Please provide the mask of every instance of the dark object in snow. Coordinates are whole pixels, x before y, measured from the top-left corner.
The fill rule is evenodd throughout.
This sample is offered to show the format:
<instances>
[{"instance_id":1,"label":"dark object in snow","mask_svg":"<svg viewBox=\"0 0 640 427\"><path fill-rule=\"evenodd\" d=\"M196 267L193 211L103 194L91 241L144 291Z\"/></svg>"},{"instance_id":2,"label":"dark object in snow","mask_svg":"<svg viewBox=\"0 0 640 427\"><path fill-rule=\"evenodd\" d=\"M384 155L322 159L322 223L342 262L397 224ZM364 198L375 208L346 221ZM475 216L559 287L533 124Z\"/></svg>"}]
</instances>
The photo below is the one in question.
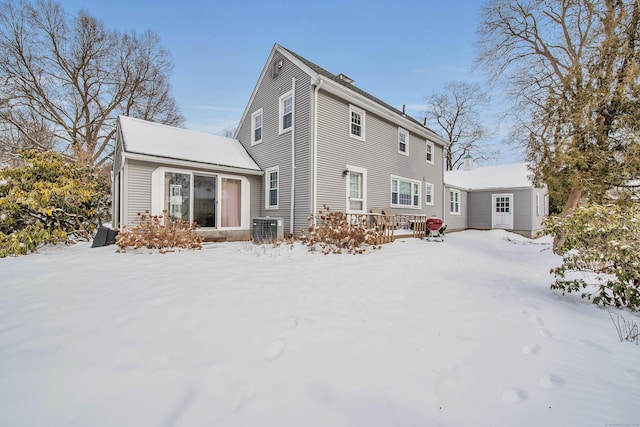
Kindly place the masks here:
<instances>
[{"instance_id":1,"label":"dark object in snow","mask_svg":"<svg viewBox=\"0 0 640 427\"><path fill-rule=\"evenodd\" d=\"M95 237L92 244L92 248L105 246L115 244L115 240L118 232L112 229L102 225L101 221Z\"/></svg>"}]
</instances>

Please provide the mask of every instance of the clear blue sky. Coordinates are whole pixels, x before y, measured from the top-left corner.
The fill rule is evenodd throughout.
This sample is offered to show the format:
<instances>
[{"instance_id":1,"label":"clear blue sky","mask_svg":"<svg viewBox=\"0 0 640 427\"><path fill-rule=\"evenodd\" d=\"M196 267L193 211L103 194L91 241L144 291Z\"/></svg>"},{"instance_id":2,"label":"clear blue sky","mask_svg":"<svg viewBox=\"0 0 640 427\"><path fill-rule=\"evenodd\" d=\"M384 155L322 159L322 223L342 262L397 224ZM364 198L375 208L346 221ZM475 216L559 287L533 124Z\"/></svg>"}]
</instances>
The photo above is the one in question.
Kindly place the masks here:
<instances>
[{"instance_id":1,"label":"clear blue sky","mask_svg":"<svg viewBox=\"0 0 640 427\"><path fill-rule=\"evenodd\" d=\"M485 0L362 1L334 0L316 2L283 0L277 2L266 0L219 1L215 0L176 1L158 0L60 0L67 13L74 14L82 8L103 21L108 28L140 31L150 29L158 34L163 45L171 52L175 66L172 78L173 93L186 119L185 128L212 133L217 133L238 122L274 43L278 43L335 74L342 72L354 79L357 86L397 108L407 105L407 112L420 120L425 97L441 90L448 80L465 80L483 84L483 76L471 69L474 57L474 42L480 7ZM504 147L498 164L517 160L518 154L508 147ZM495 127L498 119L488 113L486 126Z\"/></svg>"}]
</instances>

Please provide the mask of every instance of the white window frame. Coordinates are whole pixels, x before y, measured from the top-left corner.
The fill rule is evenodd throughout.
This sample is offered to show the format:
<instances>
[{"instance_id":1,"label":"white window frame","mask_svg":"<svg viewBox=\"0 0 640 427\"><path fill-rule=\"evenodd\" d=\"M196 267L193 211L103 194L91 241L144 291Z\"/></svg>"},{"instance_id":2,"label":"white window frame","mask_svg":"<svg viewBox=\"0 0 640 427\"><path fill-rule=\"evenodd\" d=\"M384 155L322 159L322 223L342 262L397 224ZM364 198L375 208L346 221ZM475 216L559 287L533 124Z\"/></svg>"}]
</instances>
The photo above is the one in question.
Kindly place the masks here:
<instances>
[{"instance_id":1,"label":"white window frame","mask_svg":"<svg viewBox=\"0 0 640 427\"><path fill-rule=\"evenodd\" d=\"M349 116L348 120L349 126L349 137L359 140L364 141L366 140L366 111L353 105L349 105ZM361 135L356 135L352 132L353 128L351 127L353 126L352 117L353 113L360 114L360 125Z\"/></svg>"},{"instance_id":2,"label":"white window frame","mask_svg":"<svg viewBox=\"0 0 640 427\"><path fill-rule=\"evenodd\" d=\"M265 171L265 209L279 209L279 197L280 193L279 189L280 179L279 165L274 167L268 168ZM270 192L274 189L270 187L271 183L271 175L273 172L277 173L277 185L275 189L277 193L276 194L276 204L271 206L270 201L271 203Z\"/></svg>"},{"instance_id":3,"label":"white window frame","mask_svg":"<svg viewBox=\"0 0 640 427\"><path fill-rule=\"evenodd\" d=\"M261 107L260 109L251 114L251 145L255 145L261 143L262 141L264 127L263 125L264 121L263 110ZM259 125L260 133L260 139L256 140L255 137L255 132L258 128L256 125L256 120L259 116L260 120L260 127Z\"/></svg>"},{"instance_id":4,"label":"white window frame","mask_svg":"<svg viewBox=\"0 0 640 427\"><path fill-rule=\"evenodd\" d=\"M348 213L367 213L367 169L351 165L346 165L347 174L346 175L346 207L345 211ZM350 184L351 173L357 173L362 175L362 210L357 210L351 209L350 200L351 197Z\"/></svg>"},{"instance_id":5,"label":"white window frame","mask_svg":"<svg viewBox=\"0 0 640 427\"><path fill-rule=\"evenodd\" d=\"M282 133L290 132L294 125L294 100L292 91L289 91L279 97L279 134L284 134ZM291 109L290 113L286 113L287 114L291 114L291 125L285 129L283 126L283 121L285 114L285 103L286 99L291 99Z\"/></svg>"},{"instance_id":6,"label":"white window frame","mask_svg":"<svg viewBox=\"0 0 640 427\"><path fill-rule=\"evenodd\" d=\"M435 147L434 143L427 140L426 143L425 153L425 157L426 163L433 164L434 164L435 148Z\"/></svg>"},{"instance_id":7,"label":"white window frame","mask_svg":"<svg viewBox=\"0 0 640 427\"><path fill-rule=\"evenodd\" d=\"M421 209L421 181L411 179L392 175L390 185L390 206L396 208ZM400 182L402 181L411 184L411 205L407 205L398 203L393 203L393 181L397 181L398 196L397 201L400 202L400 190ZM417 195L417 201L414 199Z\"/></svg>"},{"instance_id":8,"label":"white window frame","mask_svg":"<svg viewBox=\"0 0 640 427\"><path fill-rule=\"evenodd\" d=\"M460 190L454 189L449 189L449 213L452 215L460 215L461 194Z\"/></svg>"},{"instance_id":9,"label":"white window frame","mask_svg":"<svg viewBox=\"0 0 640 427\"><path fill-rule=\"evenodd\" d=\"M425 182L425 205L433 206L434 204L434 191L435 187L433 183L431 183ZM428 200L427 195L430 195L430 201Z\"/></svg>"},{"instance_id":10,"label":"white window frame","mask_svg":"<svg viewBox=\"0 0 640 427\"><path fill-rule=\"evenodd\" d=\"M401 155L409 156L409 141L410 137L409 132L404 129L399 127L398 130L398 153L403 154ZM404 141L405 149L403 152L401 149L401 135L404 135Z\"/></svg>"}]
</instances>

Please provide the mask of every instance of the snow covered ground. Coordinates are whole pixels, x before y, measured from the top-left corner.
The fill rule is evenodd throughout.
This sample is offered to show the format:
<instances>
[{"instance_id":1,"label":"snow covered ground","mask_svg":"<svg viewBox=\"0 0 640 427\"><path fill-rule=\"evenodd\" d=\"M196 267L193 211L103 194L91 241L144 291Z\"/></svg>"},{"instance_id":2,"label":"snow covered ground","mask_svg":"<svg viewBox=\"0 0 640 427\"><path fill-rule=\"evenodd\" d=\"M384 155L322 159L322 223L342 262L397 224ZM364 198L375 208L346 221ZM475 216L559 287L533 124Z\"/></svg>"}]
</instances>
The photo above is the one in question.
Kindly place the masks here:
<instances>
[{"instance_id":1,"label":"snow covered ground","mask_svg":"<svg viewBox=\"0 0 640 427\"><path fill-rule=\"evenodd\" d=\"M549 269L560 262L547 245L500 231L469 231L447 235L445 243L403 239L361 256L309 253L303 246L271 248L245 243L208 243L203 250L160 254L147 252L116 254L114 246L91 249L88 244L48 249L34 255L0 260L0 426L575 426L640 425L640 346L620 341L607 311L573 295L564 297L549 290ZM640 321L638 315L612 310L630 320Z\"/></svg>"}]
</instances>

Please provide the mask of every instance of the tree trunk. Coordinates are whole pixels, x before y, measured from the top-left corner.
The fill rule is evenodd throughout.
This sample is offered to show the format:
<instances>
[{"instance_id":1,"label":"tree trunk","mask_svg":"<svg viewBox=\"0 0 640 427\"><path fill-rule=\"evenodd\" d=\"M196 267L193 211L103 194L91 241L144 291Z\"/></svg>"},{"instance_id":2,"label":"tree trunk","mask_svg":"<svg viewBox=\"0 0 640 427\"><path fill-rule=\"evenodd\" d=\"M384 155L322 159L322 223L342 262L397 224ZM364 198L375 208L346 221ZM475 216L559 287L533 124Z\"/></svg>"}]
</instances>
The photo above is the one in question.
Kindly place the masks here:
<instances>
[{"instance_id":1,"label":"tree trunk","mask_svg":"<svg viewBox=\"0 0 640 427\"><path fill-rule=\"evenodd\" d=\"M571 192L565 205L560 215L560 218L563 218L569 215L578 205L582 197L583 193L583 188L574 187ZM562 232L559 236L555 236L553 244L553 249L554 253L560 253L560 248L564 243L566 239L566 232Z\"/></svg>"}]
</instances>

